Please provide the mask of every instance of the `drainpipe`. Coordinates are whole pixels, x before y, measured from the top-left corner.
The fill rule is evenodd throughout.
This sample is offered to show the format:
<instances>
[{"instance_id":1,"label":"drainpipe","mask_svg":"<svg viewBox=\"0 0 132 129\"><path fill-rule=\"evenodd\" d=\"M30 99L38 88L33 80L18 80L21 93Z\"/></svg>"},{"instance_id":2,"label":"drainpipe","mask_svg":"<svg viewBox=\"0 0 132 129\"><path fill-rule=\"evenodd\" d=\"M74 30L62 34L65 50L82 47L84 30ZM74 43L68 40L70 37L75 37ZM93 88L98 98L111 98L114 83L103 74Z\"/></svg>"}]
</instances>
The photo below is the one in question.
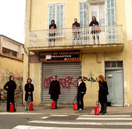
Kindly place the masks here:
<instances>
[{"instance_id":1,"label":"drainpipe","mask_svg":"<svg viewBox=\"0 0 132 129\"><path fill-rule=\"evenodd\" d=\"M28 51L28 78L30 78L30 51Z\"/></svg>"}]
</instances>

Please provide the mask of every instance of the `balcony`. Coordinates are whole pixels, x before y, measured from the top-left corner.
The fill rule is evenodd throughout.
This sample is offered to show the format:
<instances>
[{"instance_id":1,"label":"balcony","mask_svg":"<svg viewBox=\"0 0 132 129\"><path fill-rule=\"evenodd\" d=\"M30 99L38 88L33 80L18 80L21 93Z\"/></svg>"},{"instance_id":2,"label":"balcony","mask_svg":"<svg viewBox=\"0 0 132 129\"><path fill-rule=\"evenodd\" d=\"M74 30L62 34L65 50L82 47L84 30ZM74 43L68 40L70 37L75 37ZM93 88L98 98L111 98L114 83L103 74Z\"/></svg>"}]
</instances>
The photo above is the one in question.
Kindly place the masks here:
<instances>
[{"instance_id":1,"label":"balcony","mask_svg":"<svg viewBox=\"0 0 132 129\"><path fill-rule=\"evenodd\" d=\"M118 51L122 51L124 47L123 38L123 33L122 26L120 25L116 25L112 26L100 26L99 28L97 27L88 27L76 29L69 28L52 30L45 30L31 31L29 37L29 45L28 49L33 52L42 50L46 51L51 50L72 50L81 50L85 52L99 52Z\"/></svg>"}]
</instances>

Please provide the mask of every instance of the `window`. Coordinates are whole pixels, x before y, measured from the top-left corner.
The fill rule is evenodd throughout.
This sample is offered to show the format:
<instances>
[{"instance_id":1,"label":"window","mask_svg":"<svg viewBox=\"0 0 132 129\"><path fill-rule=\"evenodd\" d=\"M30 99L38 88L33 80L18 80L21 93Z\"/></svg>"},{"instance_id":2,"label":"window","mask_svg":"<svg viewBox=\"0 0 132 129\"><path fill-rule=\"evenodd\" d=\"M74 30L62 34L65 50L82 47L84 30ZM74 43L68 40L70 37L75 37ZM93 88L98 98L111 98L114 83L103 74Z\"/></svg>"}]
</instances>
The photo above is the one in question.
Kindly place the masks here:
<instances>
[{"instance_id":1,"label":"window","mask_svg":"<svg viewBox=\"0 0 132 129\"><path fill-rule=\"evenodd\" d=\"M90 16L91 16L90 20L92 20L92 17L95 16L100 25L105 25L105 5L103 4L97 4L93 5L90 5Z\"/></svg>"},{"instance_id":2,"label":"window","mask_svg":"<svg viewBox=\"0 0 132 129\"><path fill-rule=\"evenodd\" d=\"M88 6L86 5L88 5L87 1L83 2L80 2L79 6L80 8L80 26L83 27L88 26Z\"/></svg>"},{"instance_id":3,"label":"window","mask_svg":"<svg viewBox=\"0 0 132 129\"><path fill-rule=\"evenodd\" d=\"M108 68L122 68L123 66L123 62L121 61L113 61L109 62L105 62L105 67Z\"/></svg>"},{"instance_id":4,"label":"window","mask_svg":"<svg viewBox=\"0 0 132 129\"><path fill-rule=\"evenodd\" d=\"M52 20L55 20L55 22L57 26L57 28L64 28L64 4L57 4L55 5L49 5L49 25L50 25Z\"/></svg>"},{"instance_id":5,"label":"window","mask_svg":"<svg viewBox=\"0 0 132 129\"><path fill-rule=\"evenodd\" d=\"M8 54L6 55L17 57L17 52L4 48L2 50L4 54Z\"/></svg>"},{"instance_id":6,"label":"window","mask_svg":"<svg viewBox=\"0 0 132 129\"><path fill-rule=\"evenodd\" d=\"M17 52L12 51L12 55L15 57L17 57Z\"/></svg>"},{"instance_id":7,"label":"window","mask_svg":"<svg viewBox=\"0 0 132 129\"><path fill-rule=\"evenodd\" d=\"M24 54L22 54L22 59L24 59Z\"/></svg>"}]
</instances>

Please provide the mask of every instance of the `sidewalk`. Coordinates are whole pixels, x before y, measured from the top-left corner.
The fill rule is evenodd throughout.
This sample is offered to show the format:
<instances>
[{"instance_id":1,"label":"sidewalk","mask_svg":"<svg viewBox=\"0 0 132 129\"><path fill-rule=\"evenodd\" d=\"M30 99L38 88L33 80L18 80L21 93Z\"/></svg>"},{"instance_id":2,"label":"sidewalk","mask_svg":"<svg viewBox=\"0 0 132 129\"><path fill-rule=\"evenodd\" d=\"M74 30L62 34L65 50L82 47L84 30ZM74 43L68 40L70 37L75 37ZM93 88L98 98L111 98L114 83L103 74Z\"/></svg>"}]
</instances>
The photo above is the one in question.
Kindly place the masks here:
<instances>
[{"instance_id":1,"label":"sidewalk","mask_svg":"<svg viewBox=\"0 0 132 129\"><path fill-rule=\"evenodd\" d=\"M34 113L49 114L53 114L51 115L58 114L74 115L94 115L94 107L90 107L83 109L85 110L79 111L75 111L73 110L73 106L58 106L58 109L51 109L50 106L34 106L34 110L32 111L25 111L25 107L23 106L19 106L21 105L17 106L16 111L17 109L17 113L23 112L28 113ZM132 106L128 107L107 107L107 114L110 115L117 115L115 114L119 115L124 114L122 115L127 114L132 114ZM3 102L0 106L0 113L5 112L6 112L6 104L4 103Z\"/></svg>"}]
</instances>

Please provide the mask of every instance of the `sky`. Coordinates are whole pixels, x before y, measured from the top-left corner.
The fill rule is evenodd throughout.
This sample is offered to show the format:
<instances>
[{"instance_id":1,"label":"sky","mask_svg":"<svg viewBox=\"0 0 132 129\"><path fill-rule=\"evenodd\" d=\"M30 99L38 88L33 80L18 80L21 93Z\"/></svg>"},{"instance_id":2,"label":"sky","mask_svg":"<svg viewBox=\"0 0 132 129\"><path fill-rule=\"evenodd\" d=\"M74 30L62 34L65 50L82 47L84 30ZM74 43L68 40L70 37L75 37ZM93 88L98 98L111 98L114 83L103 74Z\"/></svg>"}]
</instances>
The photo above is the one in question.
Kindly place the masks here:
<instances>
[{"instance_id":1,"label":"sky","mask_svg":"<svg viewBox=\"0 0 132 129\"><path fill-rule=\"evenodd\" d=\"M24 44L25 38L25 18L26 4L26 0L0 0L0 35L4 35L12 39Z\"/></svg>"}]
</instances>

